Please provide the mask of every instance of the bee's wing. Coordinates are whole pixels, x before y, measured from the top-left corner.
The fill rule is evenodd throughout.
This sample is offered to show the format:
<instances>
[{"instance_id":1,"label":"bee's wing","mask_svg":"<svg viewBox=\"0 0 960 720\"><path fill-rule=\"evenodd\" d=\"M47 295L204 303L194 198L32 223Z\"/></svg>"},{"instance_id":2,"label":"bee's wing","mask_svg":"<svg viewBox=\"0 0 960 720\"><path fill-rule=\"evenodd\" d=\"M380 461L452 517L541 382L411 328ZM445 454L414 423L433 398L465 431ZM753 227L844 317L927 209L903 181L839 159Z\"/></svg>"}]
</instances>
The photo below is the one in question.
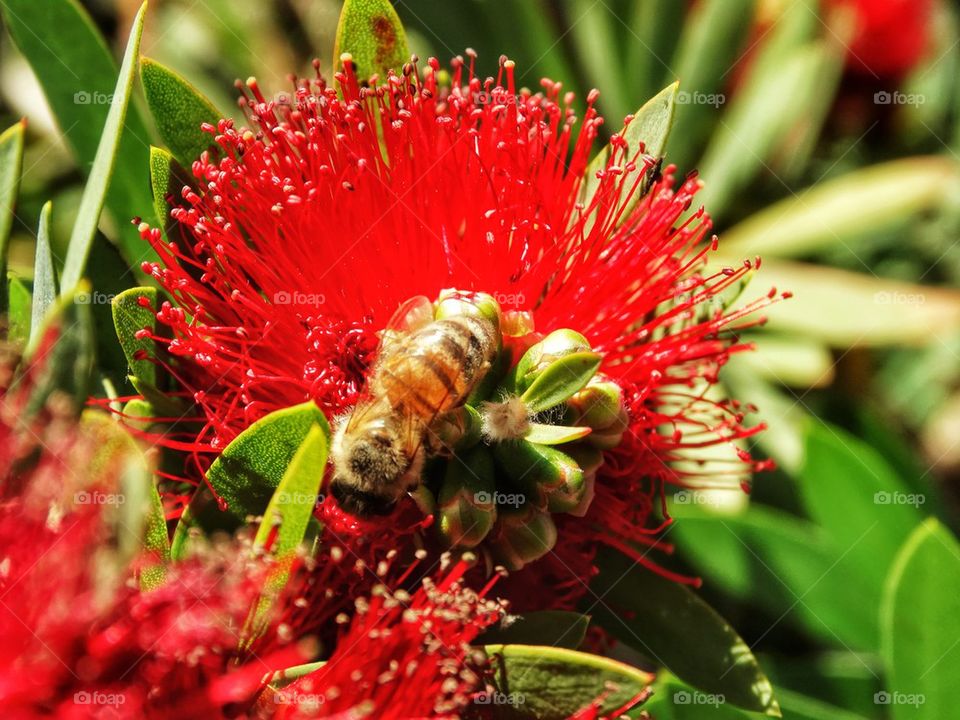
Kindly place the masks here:
<instances>
[{"instance_id":1,"label":"bee's wing","mask_svg":"<svg viewBox=\"0 0 960 720\"><path fill-rule=\"evenodd\" d=\"M407 456L412 461L415 457L424 441L426 432L428 432L429 424L424 422L421 418L408 414L403 416L403 422L401 428L401 438L404 445Z\"/></svg>"},{"instance_id":2,"label":"bee's wing","mask_svg":"<svg viewBox=\"0 0 960 720\"><path fill-rule=\"evenodd\" d=\"M425 326L434 320L434 311L432 302L425 296L416 296L402 303L387 324L384 330L380 333L381 345L381 352L389 345L399 339Z\"/></svg>"},{"instance_id":3,"label":"bee's wing","mask_svg":"<svg viewBox=\"0 0 960 720\"><path fill-rule=\"evenodd\" d=\"M370 416L381 416L390 409L385 409L385 400L366 394L359 400L351 411L348 419L346 428L347 432L351 432L362 426Z\"/></svg>"}]
</instances>

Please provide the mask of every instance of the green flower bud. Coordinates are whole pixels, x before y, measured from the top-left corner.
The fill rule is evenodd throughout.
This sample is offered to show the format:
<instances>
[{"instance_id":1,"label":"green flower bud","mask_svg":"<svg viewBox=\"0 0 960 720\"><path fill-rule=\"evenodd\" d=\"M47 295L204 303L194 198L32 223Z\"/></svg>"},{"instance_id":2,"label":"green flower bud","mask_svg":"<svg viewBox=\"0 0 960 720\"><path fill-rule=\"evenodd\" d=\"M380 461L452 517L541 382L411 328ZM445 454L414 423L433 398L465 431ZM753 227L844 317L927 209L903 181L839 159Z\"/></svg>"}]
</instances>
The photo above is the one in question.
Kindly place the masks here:
<instances>
[{"instance_id":1,"label":"green flower bud","mask_svg":"<svg viewBox=\"0 0 960 720\"><path fill-rule=\"evenodd\" d=\"M601 451L585 443L575 443L564 448L565 452L576 461L583 471L584 481L577 505L566 510L567 514L582 517L587 513L595 493L595 487L596 473L603 463L604 459Z\"/></svg>"},{"instance_id":2,"label":"green flower bud","mask_svg":"<svg viewBox=\"0 0 960 720\"><path fill-rule=\"evenodd\" d=\"M437 499L437 529L442 541L449 546L473 548L485 538L493 526L497 516L495 475L493 461L485 447L477 447L459 456L455 456L447 463L447 467Z\"/></svg>"},{"instance_id":3,"label":"green flower bud","mask_svg":"<svg viewBox=\"0 0 960 720\"><path fill-rule=\"evenodd\" d=\"M468 405L464 405L440 416L431 426L427 438L430 447L429 454L448 454L452 451L459 451L467 449L475 445L481 438L482 419L478 411Z\"/></svg>"},{"instance_id":4,"label":"green flower bud","mask_svg":"<svg viewBox=\"0 0 960 720\"><path fill-rule=\"evenodd\" d=\"M517 510L501 512L496 526L491 534L489 544L493 557L510 571L515 571L545 555L554 547L557 539L557 529L550 515L526 504Z\"/></svg>"},{"instance_id":5,"label":"green flower bud","mask_svg":"<svg viewBox=\"0 0 960 720\"><path fill-rule=\"evenodd\" d=\"M542 508L548 506L550 496L557 492L577 492L583 481L581 468L570 456L554 447L524 441L499 443L493 447L494 455L498 466L507 477L518 489L527 494L527 504Z\"/></svg>"},{"instance_id":6,"label":"green flower bud","mask_svg":"<svg viewBox=\"0 0 960 720\"><path fill-rule=\"evenodd\" d=\"M588 435L585 440L595 447L601 450L609 450L618 446L622 440L623 435L629 424L629 416L625 409L621 408L614 423L607 428L599 431L595 430Z\"/></svg>"},{"instance_id":7,"label":"green flower bud","mask_svg":"<svg viewBox=\"0 0 960 720\"><path fill-rule=\"evenodd\" d=\"M493 296L486 293L480 293L461 291L453 289L445 289L440 292L436 305L435 319L469 316L476 317L483 317L493 322L499 336L501 324L501 311L499 305Z\"/></svg>"},{"instance_id":8,"label":"green flower bud","mask_svg":"<svg viewBox=\"0 0 960 720\"><path fill-rule=\"evenodd\" d=\"M151 418L156 418L159 414L151 403L143 399L135 398L125 403L123 407L124 420L125 424L132 426L145 431L149 429L152 424Z\"/></svg>"},{"instance_id":9,"label":"green flower bud","mask_svg":"<svg viewBox=\"0 0 960 720\"><path fill-rule=\"evenodd\" d=\"M595 430L604 430L610 428L618 421L618 417L623 408L623 396L622 389L613 381L602 376L594 376L587 385L568 400L568 405L575 413L576 419L574 424L591 427Z\"/></svg>"},{"instance_id":10,"label":"green flower bud","mask_svg":"<svg viewBox=\"0 0 960 720\"><path fill-rule=\"evenodd\" d=\"M506 336L517 338L527 336L535 331L534 321L532 312L527 311L509 310L502 313L502 333Z\"/></svg>"},{"instance_id":11,"label":"green flower bud","mask_svg":"<svg viewBox=\"0 0 960 720\"><path fill-rule=\"evenodd\" d=\"M527 350L518 363L515 372L517 390L521 392L526 390L536 377L552 363L556 360L570 354L588 352L593 350L584 336L570 329L560 329L549 334Z\"/></svg>"},{"instance_id":12,"label":"green flower bud","mask_svg":"<svg viewBox=\"0 0 960 720\"><path fill-rule=\"evenodd\" d=\"M588 474L595 473L602 465L604 460L603 453L598 449L582 442L568 445L562 447L565 453L578 464L584 474Z\"/></svg>"},{"instance_id":13,"label":"green flower bud","mask_svg":"<svg viewBox=\"0 0 960 720\"><path fill-rule=\"evenodd\" d=\"M570 399L573 395L585 387L595 374L602 360L601 354L590 352L580 352L566 355L553 361L545 368L539 372L521 396L531 412L535 414L555 407Z\"/></svg>"},{"instance_id":14,"label":"green flower bud","mask_svg":"<svg viewBox=\"0 0 960 720\"><path fill-rule=\"evenodd\" d=\"M579 507L587 488L587 477L582 471L571 475L564 485L553 490L547 494L547 507L550 512L569 512Z\"/></svg>"}]
</instances>

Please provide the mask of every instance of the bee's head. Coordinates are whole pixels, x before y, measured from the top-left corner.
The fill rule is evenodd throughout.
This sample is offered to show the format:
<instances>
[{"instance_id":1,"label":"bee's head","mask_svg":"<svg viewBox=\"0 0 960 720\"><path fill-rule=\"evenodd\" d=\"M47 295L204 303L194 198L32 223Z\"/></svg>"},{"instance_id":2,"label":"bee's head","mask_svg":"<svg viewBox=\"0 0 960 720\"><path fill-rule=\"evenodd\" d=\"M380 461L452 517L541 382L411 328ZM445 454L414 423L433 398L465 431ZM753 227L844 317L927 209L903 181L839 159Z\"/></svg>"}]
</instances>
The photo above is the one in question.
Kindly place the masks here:
<instances>
[{"instance_id":1,"label":"bee's head","mask_svg":"<svg viewBox=\"0 0 960 720\"><path fill-rule=\"evenodd\" d=\"M396 505L397 497L390 497L368 490L363 489L343 476L335 475L331 483L330 489L331 493L341 508L352 515L363 518L374 516L382 516L389 515Z\"/></svg>"},{"instance_id":2,"label":"bee's head","mask_svg":"<svg viewBox=\"0 0 960 720\"><path fill-rule=\"evenodd\" d=\"M405 489L404 477L410 464L404 453L400 439L389 426L367 427L361 432L338 431L333 446L334 475L330 488L331 493L345 511L360 517L389 514Z\"/></svg>"}]
</instances>

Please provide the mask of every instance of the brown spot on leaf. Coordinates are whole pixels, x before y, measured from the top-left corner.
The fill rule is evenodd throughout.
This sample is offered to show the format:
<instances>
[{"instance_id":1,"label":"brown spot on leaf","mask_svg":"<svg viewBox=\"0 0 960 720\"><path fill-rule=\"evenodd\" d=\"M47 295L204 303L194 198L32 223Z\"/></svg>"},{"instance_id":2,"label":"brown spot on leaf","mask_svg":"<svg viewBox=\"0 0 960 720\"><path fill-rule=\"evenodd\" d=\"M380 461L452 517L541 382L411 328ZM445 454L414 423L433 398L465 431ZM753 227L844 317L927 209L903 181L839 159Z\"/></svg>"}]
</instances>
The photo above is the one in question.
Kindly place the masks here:
<instances>
[{"instance_id":1,"label":"brown spot on leaf","mask_svg":"<svg viewBox=\"0 0 960 720\"><path fill-rule=\"evenodd\" d=\"M370 20L372 33L377 40L377 48L375 58L377 68L382 68L389 65L397 44L397 34L394 25L386 15L374 15Z\"/></svg>"}]
</instances>

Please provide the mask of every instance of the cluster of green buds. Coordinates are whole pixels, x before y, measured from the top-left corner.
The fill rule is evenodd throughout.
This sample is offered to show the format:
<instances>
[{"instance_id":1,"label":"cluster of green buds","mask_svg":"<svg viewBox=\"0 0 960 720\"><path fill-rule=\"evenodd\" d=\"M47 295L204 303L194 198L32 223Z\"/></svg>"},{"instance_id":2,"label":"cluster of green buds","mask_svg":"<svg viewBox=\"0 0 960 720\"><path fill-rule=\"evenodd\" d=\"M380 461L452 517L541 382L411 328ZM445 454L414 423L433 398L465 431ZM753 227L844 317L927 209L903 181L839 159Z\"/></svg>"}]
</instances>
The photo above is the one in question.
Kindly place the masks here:
<instances>
[{"instance_id":1,"label":"cluster of green buds","mask_svg":"<svg viewBox=\"0 0 960 720\"><path fill-rule=\"evenodd\" d=\"M435 305L435 319L467 314L486 317L496 324L500 341L494 365L462 406L438 419L430 431L445 450L430 453L420 494L421 502L435 515L437 532L446 546L486 549L494 561L514 571L550 552L558 538L553 513L585 516L593 498L596 473L603 463L603 451L617 447L629 423L621 388L611 379L597 372L602 359L580 333L565 328L543 336L534 332L530 313L501 313L497 301L489 295L444 291Z\"/></svg>"}]
</instances>

